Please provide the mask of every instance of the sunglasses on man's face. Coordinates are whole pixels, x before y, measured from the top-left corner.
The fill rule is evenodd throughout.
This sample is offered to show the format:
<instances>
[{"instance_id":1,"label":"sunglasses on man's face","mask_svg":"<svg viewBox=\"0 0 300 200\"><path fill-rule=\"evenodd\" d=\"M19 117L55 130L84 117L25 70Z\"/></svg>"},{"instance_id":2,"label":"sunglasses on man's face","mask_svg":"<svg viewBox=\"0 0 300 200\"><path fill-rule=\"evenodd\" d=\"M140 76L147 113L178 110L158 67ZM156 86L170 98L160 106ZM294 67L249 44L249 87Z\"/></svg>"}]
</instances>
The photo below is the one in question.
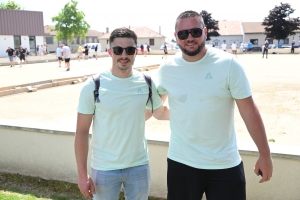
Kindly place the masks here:
<instances>
[{"instance_id":1,"label":"sunglasses on man's face","mask_svg":"<svg viewBox=\"0 0 300 200\"><path fill-rule=\"evenodd\" d=\"M113 49L113 53L116 55L120 55L122 54L124 49L125 49L127 55L134 55L136 51L136 47L128 47L124 48L117 46L112 48Z\"/></svg>"},{"instance_id":2,"label":"sunglasses on man's face","mask_svg":"<svg viewBox=\"0 0 300 200\"><path fill-rule=\"evenodd\" d=\"M194 28L192 29L186 30L182 30L177 32L177 35L180 40L184 40L188 38L189 34L191 34L194 38L198 38L202 36L203 29L199 28Z\"/></svg>"}]
</instances>

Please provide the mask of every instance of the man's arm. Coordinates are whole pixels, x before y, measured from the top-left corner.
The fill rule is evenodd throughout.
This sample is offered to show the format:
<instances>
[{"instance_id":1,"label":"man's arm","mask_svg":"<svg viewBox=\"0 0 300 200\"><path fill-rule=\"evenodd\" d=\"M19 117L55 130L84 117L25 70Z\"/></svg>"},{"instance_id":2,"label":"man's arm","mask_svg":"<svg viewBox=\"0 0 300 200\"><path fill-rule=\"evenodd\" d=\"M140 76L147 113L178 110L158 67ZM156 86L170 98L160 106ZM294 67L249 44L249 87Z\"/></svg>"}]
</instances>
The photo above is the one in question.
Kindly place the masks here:
<instances>
[{"instance_id":1,"label":"man's arm","mask_svg":"<svg viewBox=\"0 0 300 200\"><path fill-rule=\"evenodd\" d=\"M84 196L88 198L92 198L92 197L95 192L94 184L92 180L89 176L87 170L87 160L89 145L89 130L93 118L93 114L82 114L78 113L77 121L77 125L75 139L74 145L75 149L75 153L77 165L78 173L78 186L81 192Z\"/></svg>"},{"instance_id":2,"label":"man's arm","mask_svg":"<svg viewBox=\"0 0 300 200\"><path fill-rule=\"evenodd\" d=\"M169 120L170 118L170 111L168 107L162 105L162 106L155 110L154 109L153 115L156 119L161 120ZM165 102L166 98L167 100L168 95L166 94L160 94L160 96L163 102Z\"/></svg>"},{"instance_id":3,"label":"man's arm","mask_svg":"<svg viewBox=\"0 0 300 200\"><path fill-rule=\"evenodd\" d=\"M259 170L263 173L263 177L260 181L260 183L270 180L272 176L273 168L273 164L268 143L266 134L263 122L260 115L259 111L252 98L252 96L249 97L245 99L243 99L238 100L238 99L235 100L238 107L240 113L252 138L256 145L260 154L255 166L254 171L258 176L259 174Z\"/></svg>"}]
</instances>

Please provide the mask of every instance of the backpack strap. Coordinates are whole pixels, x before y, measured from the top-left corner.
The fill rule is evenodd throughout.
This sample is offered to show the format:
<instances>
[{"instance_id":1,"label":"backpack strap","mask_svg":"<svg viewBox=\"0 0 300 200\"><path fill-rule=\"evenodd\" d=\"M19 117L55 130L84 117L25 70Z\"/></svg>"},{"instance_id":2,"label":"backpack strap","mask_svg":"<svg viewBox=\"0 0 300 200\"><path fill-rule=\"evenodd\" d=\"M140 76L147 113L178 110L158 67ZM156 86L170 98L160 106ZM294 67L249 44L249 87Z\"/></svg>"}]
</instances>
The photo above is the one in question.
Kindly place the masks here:
<instances>
[{"instance_id":1,"label":"backpack strap","mask_svg":"<svg viewBox=\"0 0 300 200\"><path fill-rule=\"evenodd\" d=\"M94 97L95 103L99 103L100 101L99 96L100 80L100 74L96 74L92 76L93 80L95 84L95 90L93 91L94 95Z\"/></svg>"},{"instance_id":2,"label":"backpack strap","mask_svg":"<svg viewBox=\"0 0 300 200\"><path fill-rule=\"evenodd\" d=\"M146 104L150 101L148 100L150 100L152 107L152 114L153 112L153 106L152 93L152 89L151 76L143 74L145 80L147 84L149 89L149 93L148 98Z\"/></svg>"}]
</instances>

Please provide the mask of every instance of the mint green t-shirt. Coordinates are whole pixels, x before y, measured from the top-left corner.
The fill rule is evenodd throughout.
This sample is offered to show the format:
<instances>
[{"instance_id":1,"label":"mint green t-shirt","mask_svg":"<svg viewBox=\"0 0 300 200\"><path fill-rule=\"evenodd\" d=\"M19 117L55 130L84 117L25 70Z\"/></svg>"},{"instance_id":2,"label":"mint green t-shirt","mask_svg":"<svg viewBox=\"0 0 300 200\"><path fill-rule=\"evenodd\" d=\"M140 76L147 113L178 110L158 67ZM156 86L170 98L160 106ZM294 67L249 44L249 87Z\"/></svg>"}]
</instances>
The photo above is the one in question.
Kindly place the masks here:
<instances>
[{"instance_id":1,"label":"mint green t-shirt","mask_svg":"<svg viewBox=\"0 0 300 200\"><path fill-rule=\"evenodd\" d=\"M161 65L158 72L157 82L158 94L168 94L168 98L170 110L170 120L171 136L169 146L168 158L195 168L206 169L223 169L236 166L242 161L238 151L234 126L234 109L235 103L234 99L243 99L252 95L251 89L245 73L242 67L232 55L214 48L209 48L205 55L201 60L194 62L187 62L182 57L182 53L178 52L174 57L174 59L166 62Z\"/></svg>"},{"instance_id":2,"label":"mint green t-shirt","mask_svg":"<svg viewBox=\"0 0 300 200\"><path fill-rule=\"evenodd\" d=\"M95 114L93 119L92 136L92 156L91 167L97 170L109 170L122 169L147 164L149 160L147 142L145 138L145 109L152 109L150 101L146 104L148 97L149 90L144 78L140 72L133 70L132 76L128 78L120 78L116 77L109 71L100 73L99 103L95 103L93 93L95 86L94 81L90 77L85 83L81 91L78 109L78 112L82 114L93 114L95 109ZM156 85L152 82L152 90L153 108L157 110L163 103L157 92Z\"/></svg>"}]
</instances>

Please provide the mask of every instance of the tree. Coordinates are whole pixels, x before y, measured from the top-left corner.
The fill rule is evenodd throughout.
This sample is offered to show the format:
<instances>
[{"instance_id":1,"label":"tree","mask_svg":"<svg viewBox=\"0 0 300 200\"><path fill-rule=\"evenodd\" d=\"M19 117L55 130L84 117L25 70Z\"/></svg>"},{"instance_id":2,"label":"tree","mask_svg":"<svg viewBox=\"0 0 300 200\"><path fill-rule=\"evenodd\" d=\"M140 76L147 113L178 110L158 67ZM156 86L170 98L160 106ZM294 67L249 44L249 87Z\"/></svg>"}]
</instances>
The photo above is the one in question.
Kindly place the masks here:
<instances>
[{"instance_id":1,"label":"tree","mask_svg":"<svg viewBox=\"0 0 300 200\"><path fill-rule=\"evenodd\" d=\"M265 33L266 37L271 38L278 40L285 39L290 35L295 35L294 31L300 29L300 19L299 17L295 18L290 18L289 15L293 13L294 13L295 9L291 8L291 5L287 3L281 3L281 5L279 6L275 6L275 8L271 10L270 11L268 17L265 17L264 21L262 23L263 26L265 26Z\"/></svg>"},{"instance_id":2,"label":"tree","mask_svg":"<svg viewBox=\"0 0 300 200\"><path fill-rule=\"evenodd\" d=\"M208 11L202 10L200 13L200 14L202 17L204 21L204 23L208 31L207 39L206 39L207 41L211 39L210 37L216 37L220 36L220 35L217 30L219 30L218 23L219 22L215 20L211 17L211 13L206 12Z\"/></svg>"},{"instance_id":3,"label":"tree","mask_svg":"<svg viewBox=\"0 0 300 200\"><path fill-rule=\"evenodd\" d=\"M8 1L6 4L2 3L0 5L0 9L5 9L20 10L21 8L21 6L13 1L9 0Z\"/></svg>"},{"instance_id":4,"label":"tree","mask_svg":"<svg viewBox=\"0 0 300 200\"><path fill-rule=\"evenodd\" d=\"M57 16L52 17L52 22L56 22L55 26L56 27L52 30L57 32L56 36L55 37L57 41L63 40L72 43L75 37L85 38L87 33L90 26L84 19L85 15L83 12L78 10L77 7L78 2L75 0L71 0L71 5L69 1Z\"/></svg>"}]
</instances>

